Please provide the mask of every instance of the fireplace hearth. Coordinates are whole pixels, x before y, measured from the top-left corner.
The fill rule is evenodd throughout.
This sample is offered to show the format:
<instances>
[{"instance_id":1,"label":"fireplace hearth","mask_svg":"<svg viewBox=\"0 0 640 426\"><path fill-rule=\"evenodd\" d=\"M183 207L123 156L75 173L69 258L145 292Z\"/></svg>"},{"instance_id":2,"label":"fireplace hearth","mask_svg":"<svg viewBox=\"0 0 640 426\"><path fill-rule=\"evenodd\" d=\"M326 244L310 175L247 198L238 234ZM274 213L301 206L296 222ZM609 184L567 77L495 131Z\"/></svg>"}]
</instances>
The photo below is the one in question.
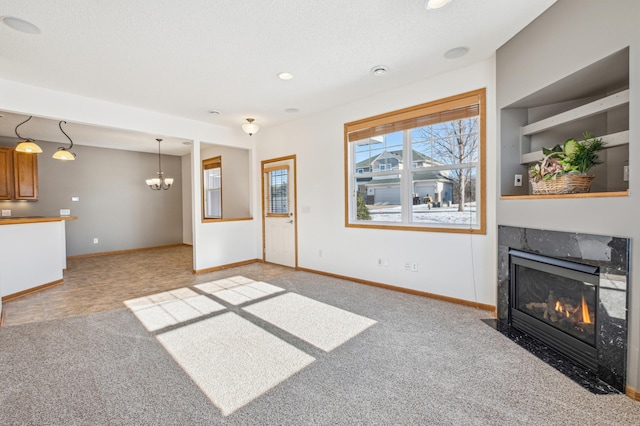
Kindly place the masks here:
<instances>
[{"instance_id":1,"label":"fireplace hearth","mask_svg":"<svg viewBox=\"0 0 640 426\"><path fill-rule=\"evenodd\" d=\"M499 226L498 318L499 330L532 352L556 367L560 366L569 377L579 371L574 379L589 390L613 389L624 393L626 372L627 330L627 296L629 240L624 238ZM551 360L553 352L561 359ZM567 368L571 363L576 366ZM589 380L595 382L586 385Z\"/></svg>"}]
</instances>

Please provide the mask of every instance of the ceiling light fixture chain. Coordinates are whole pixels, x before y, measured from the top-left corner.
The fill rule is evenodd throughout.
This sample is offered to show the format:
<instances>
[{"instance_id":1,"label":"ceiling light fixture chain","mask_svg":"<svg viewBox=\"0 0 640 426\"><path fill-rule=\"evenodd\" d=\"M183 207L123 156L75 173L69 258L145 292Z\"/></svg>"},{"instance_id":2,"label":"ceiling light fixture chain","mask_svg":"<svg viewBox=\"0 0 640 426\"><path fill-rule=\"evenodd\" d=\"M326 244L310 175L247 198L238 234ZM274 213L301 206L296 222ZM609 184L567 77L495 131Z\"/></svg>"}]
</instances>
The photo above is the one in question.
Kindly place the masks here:
<instances>
[{"instance_id":1,"label":"ceiling light fixture chain","mask_svg":"<svg viewBox=\"0 0 640 426\"><path fill-rule=\"evenodd\" d=\"M157 175L159 176L156 178L146 179L146 183L150 189L155 190L168 190L173 183L174 179L172 178L165 178L161 168L161 157L160 142L163 140L160 138L155 139L158 143L158 163L159 165Z\"/></svg>"}]
</instances>

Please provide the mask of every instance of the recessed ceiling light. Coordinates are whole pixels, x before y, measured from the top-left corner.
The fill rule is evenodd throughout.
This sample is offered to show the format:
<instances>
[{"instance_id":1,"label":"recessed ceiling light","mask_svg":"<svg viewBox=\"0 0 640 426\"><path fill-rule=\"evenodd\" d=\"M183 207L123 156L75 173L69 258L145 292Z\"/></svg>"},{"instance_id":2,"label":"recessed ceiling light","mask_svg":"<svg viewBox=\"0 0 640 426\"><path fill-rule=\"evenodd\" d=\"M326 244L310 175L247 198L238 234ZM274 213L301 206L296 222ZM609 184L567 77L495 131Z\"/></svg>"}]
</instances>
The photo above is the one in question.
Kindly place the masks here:
<instances>
[{"instance_id":1,"label":"recessed ceiling light","mask_svg":"<svg viewBox=\"0 0 640 426\"><path fill-rule=\"evenodd\" d=\"M467 47L461 46L462 47L457 47L449 50L445 52L444 57L448 59L453 59L461 57L465 55L471 50Z\"/></svg>"},{"instance_id":2,"label":"recessed ceiling light","mask_svg":"<svg viewBox=\"0 0 640 426\"><path fill-rule=\"evenodd\" d=\"M208 112L213 115L219 115L222 113L218 110L209 110Z\"/></svg>"},{"instance_id":3,"label":"recessed ceiling light","mask_svg":"<svg viewBox=\"0 0 640 426\"><path fill-rule=\"evenodd\" d=\"M383 76L388 72L388 67L387 67L383 65L378 65L371 68L370 71L371 74L378 77Z\"/></svg>"},{"instance_id":4,"label":"recessed ceiling light","mask_svg":"<svg viewBox=\"0 0 640 426\"><path fill-rule=\"evenodd\" d=\"M4 24L13 29L20 32L30 34L40 34L41 30L33 24L22 19L9 16L2 16L0 18Z\"/></svg>"},{"instance_id":5,"label":"recessed ceiling light","mask_svg":"<svg viewBox=\"0 0 640 426\"><path fill-rule=\"evenodd\" d=\"M277 74L278 78L285 81L293 79L293 75L291 73L285 72L281 72Z\"/></svg>"},{"instance_id":6,"label":"recessed ceiling light","mask_svg":"<svg viewBox=\"0 0 640 426\"><path fill-rule=\"evenodd\" d=\"M429 10L433 9L437 9L441 8L445 6L451 2L451 0L426 0L425 4L425 8Z\"/></svg>"},{"instance_id":7,"label":"recessed ceiling light","mask_svg":"<svg viewBox=\"0 0 640 426\"><path fill-rule=\"evenodd\" d=\"M295 108L288 108L284 110L287 113L295 113L299 112L299 109Z\"/></svg>"}]
</instances>

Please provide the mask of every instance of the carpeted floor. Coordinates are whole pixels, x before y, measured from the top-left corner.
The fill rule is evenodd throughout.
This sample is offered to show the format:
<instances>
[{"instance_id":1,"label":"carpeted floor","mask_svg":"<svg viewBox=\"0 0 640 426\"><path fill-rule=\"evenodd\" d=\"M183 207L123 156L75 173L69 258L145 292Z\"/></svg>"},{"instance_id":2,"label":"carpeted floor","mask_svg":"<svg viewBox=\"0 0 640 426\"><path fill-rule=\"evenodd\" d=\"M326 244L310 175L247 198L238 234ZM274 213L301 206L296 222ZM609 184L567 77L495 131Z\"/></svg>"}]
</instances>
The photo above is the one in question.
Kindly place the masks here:
<instances>
[{"instance_id":1,"label":"carpeted floor","mask_svg":"<svg viewBox=\"0 0 640 426\"><path fill-rule=\"evenodd\" d=\"M267 281L283 291L260 285L236 290L250 299L242 302L226 293L227 300L216 298L214 287L201 284L175 294L190 306L174 304L167 309L186 315L180 321L160 326L148 317L146 326L134 311L148 302L159 303L164 299L139 301L119 310L0 328L0 425L200 425L223 424L262 425L307 424L544 425L579 423L606 425L640 425L640 404L622 395L593 395L482 322L488 313L456 305L303 272L294 272ZM245 374L246 378L277 377L245 401L225 402L224 380ZM202 377L194 376L194 366L209 364L210 371ZM341 326L331 323L329 312L341 316ZM192 308L199 309L201 316L186 313ZM266 292L264 297L255 296L260 288ZM236 369L232 375L214 376ZM203 294L217 305L200 298Z\"/></svg>"}]
</instances>

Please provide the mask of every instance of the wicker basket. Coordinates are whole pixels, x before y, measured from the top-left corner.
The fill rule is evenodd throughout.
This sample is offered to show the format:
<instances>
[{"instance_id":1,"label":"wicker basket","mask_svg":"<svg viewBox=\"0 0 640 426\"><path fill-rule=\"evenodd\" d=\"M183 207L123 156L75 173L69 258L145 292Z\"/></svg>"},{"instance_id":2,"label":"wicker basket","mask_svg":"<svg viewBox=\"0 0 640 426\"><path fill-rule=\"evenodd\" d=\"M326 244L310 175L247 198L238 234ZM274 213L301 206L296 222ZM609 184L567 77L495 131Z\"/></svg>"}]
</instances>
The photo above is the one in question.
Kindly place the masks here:
<instances>
[{"instance_id":1,"label":"wicker basket","mask_svg":"<svg viewBox=\"0 0 640 426\"><path fill-rule=\"evenodd\" d=\"M537 182L530 180L533 190L533 194L560 194L583 193L589 192L590 186L594 176L592 175L570 174L564 174L556 177L556 179L545 180L541 180Z\"/></svg>"}]
</instances>

